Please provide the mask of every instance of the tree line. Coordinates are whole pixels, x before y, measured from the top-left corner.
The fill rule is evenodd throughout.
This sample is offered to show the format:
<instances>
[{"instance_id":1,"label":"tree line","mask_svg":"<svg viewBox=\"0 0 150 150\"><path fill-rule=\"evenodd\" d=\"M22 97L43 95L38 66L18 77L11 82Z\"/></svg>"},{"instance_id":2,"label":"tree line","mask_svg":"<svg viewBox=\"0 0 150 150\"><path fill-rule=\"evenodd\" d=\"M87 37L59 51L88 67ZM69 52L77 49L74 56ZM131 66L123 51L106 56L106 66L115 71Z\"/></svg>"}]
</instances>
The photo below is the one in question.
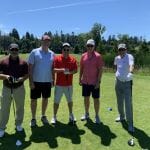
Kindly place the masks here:
<instances>
[{"instance_id":1,"label":"tree line","mask_svg":"<svg viewBox=\"0 0 150 150\"><path fill-rule=\"evenodd\" d=\"M148 41L141 36L142 37L132 36L126 34L110 35L106 40L103 35L106 31L106 27L103 25L99 23L94 23L90 31L85 33L81 33L77 35L73 32L69 34L69 33L64 34L62 30L58 34L57 30L53 35L51 31L46 32L43 34L48 34L52 39L52 43L50 48L56 53L60 53L61 51L62 43L64 42L68 42L70 43L72 47L73 53L78 54L82 54L85 50L85 45L86 41L90 38L94 39L96 43L96 50L102 54L105 62L105 66L108 67L112 67L115 55L116 55L117 51L117 45L122 42L127 44L128 52L134 55L135 59L135 63L137 67L149 67L150 65L150 41ZM29 53L31 50L40 46L40 40L38 37L34 36L34 34L27 32L21 38L16 28L13 28L11 32L7 34L2 34L2 31L0 31L0 54L7 53L8 47L10 43L14 42L18 44L20 48L20 52L23 53Z\"/></svg>"}]
</instances>

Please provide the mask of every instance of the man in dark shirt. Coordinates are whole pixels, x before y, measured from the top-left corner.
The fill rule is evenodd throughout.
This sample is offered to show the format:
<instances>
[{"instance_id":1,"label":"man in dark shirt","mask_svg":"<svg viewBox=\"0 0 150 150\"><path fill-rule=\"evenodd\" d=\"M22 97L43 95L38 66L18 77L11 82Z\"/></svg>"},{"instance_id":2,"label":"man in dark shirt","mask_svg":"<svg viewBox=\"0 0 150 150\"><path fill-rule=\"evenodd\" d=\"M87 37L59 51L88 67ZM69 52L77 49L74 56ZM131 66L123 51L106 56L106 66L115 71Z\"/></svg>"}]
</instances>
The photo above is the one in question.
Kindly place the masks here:
<instances>
[{"instance_id":1,"label":"man in dark shirt","mask_svg":"<svg viewBox=\"0 0 150 150\"><path fill-rule=\"evenodd\" d=\"M0 137L3 137L5 132L6 126L7 122L8 123L10 111L10 108L12 100L12 93L16 106L16 111L15 120L16 130L18 131L22 131L23 129L21 125L22 125L24 114L24 107L25 93L24 82L28 77L28 67L27 62L20 58L19 55L19 48L17 44L13 43L14 44L10 44L9 51L10 54L0 60L0 79L3 80L3 84L1 102L0 100L1 105L0 112Z\"/></svg>"}]
</instances>

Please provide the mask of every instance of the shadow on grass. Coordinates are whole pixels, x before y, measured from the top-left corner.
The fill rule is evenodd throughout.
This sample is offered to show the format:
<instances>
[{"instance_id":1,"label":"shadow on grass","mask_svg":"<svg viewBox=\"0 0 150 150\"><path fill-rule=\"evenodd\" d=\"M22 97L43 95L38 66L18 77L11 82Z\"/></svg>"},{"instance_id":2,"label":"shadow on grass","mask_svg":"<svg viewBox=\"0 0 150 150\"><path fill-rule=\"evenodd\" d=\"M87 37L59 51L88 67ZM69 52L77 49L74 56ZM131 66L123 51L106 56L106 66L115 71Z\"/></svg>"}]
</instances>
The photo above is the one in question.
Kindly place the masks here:
<instances>
[{"instance_id":1,"label":"shadow on grass","mask_svg":"<svg viewBox=\"0 0 150 150\"><path fill-rule=\"evenodd\" d=\"M32 128L32 134L30 138L30 140L37 143L46 142L47 142L50 148L54 148L58 147L57 137L60 137L70 139L73 144L80 144L81 142L80 134L81 135L82 135L86 132L83 130L78 129L77 125L75 124L76 125L71 125L60 123L62 122L56 122L58 123L54 126L48 125L46 125L39 127Z\"/></svg>"},{"instance_id":2,"label":"shadow on grass","mask_svg":"<svg viewBox=\"0 0 150 150\"><path fill-rule=\"evenodd\" d=\"M110 128L106 125L105 126L102 122L100 125L96 124L90 119L88 119L87 123L84 125L93 132L92 133L100 137L101 139L101 144L103 144L105 146L109 146L111 143L111 139L117 138L116 137L116 135L115 134L111 132Z\"/></svg>"},{"instance_id":3,"label":"shadow on grass","mask_svg":"<svg viewBox=\"0 0 150 150\"><path fill-rule=\"evenodd\" d=\"M22 150L26 148L31 145L31 142L29 141L25 141L26 134L24 130L20 132L15 131L17 132L14 134L10 134L12 135L5 133L4 137L0 139L0 150L11 150L9 149L13 150L17 150L15 149L20 150ZM16 144L17 140L21 141L22 145L18 146L16 146Z\"/></svg>"},{"instance_id":4,"label":"shadow on grass","mask_svg":"<svg viewBox=\"0 0 150 150\"><path fill-rule=\"evenodd\" d=\"M135 140L136 138L141 148L146 150L150 150L150 136L147 135L144 131L140 129L135 127L135 132L134 133L130 133L129 131L129 134L135 138ZM122 125L124 129L128 131L128 125L126 121L125 121L121 123L123 124ZM136 145L136 142L135 143Z\"/></svg>"}]
</instances>

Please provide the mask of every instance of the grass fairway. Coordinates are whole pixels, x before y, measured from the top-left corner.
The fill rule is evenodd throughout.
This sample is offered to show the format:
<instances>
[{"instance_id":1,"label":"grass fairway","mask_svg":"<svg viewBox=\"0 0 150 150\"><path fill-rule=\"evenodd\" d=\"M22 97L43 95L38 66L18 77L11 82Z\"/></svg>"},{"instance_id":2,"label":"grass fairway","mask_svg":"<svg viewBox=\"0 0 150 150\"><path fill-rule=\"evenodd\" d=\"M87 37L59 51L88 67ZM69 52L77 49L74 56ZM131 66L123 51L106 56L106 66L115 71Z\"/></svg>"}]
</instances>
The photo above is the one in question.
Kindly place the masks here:
<instances>
[{"instance_id":1,"label":"grass fairway","mask_svg":"<svg viewBox=\"0 0 150 150\"><path fill-rule=\"evenodd\" d=\"M12 106L11 108L11 112L8 124L7 125L6 133L4 138L0 139L0 150L13 150L17 149L40 150L56 149L59 150L122 150L139 150L143 149L147 150L150 149L150 130L149 126L150 122L149 111L149 105L150 101L149 97L150 85L150 76L143 76L135 75L134 79L133 94L133 99L135 131L135 147L128 147L127 141L131 138L131 135L127 132L127 128L126 124L117 123L114 121L117 116L116 100L114 88L114 73L104 73L103 75L101 87L101 108L100 113L101 119L103 123L101 125L97 125L93 123L94 119L94 115L93 102L91 98L90 112L90 116L91 120L84 122L80 121L80 118L84 112L83 102L83 98L81 95L81 88L78 84L78 73L74 77L74 93L73 97L74 103L74 113L77 119L77 122L75 126L71 126L67 125L68 121L68 110L65 98L62 99L58 113L58 123L55 127L51 125L49 126L43 126L40 120L41 114L41 102L42 101L38 100L37 116L37 121L38 127L31 129L29 124L31 117L29 92L28 79L25 83L26 89L25 116L23 126L25 131L21 134L15 133L14 116ZM52 107L53 101L54 89L52 89L52 96L50 99L47 111L47 115L50 122L52 116ZM15 144L17 139L19 139L23 142L22 146L18 147L17 148ZM108 111L108 107L112 107L112 111ZM2 87L2 82L0 82L0 86Z\"/></svg>"}]
</instances>

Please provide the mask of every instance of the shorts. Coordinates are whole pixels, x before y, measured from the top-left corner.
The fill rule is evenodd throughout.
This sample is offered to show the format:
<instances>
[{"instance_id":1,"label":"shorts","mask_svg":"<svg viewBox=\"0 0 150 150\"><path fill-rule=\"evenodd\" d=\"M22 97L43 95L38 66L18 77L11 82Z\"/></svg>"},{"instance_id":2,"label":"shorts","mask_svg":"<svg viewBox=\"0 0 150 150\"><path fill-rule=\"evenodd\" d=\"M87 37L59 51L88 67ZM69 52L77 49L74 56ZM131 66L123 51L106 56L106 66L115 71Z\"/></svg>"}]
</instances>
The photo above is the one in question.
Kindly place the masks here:
<instances>
[{"instance_id":1,"label":"shorts","mask_svg":"<svg viewBox=\"0 0 150 150\"><path fill-rule=\"evenodd\" d=\"M89 97L91 94L92 92L92 97L95 98L100 98L100 88L95 89L95 86L93 85L82 84L82 96L87 97Z\"/></svg>"},{"instance_id":2,"label":"shorts","mask_svg":"<svg viewBox=\"0 0 150 150\"><path fill-rule=\"evenodd\" d=\"M30 94L30 98L32 99L36 99L41 97L42 94L42 98L49 98L51 95L51 83L49 82L34 82L35 88L33 89L31 89Z\"/></svg>"},{"instance_id":3,"label":"shorts","mask_svg":"<svg viewBox=\"0 0 150 150\"><path fill-rule=\"evenodd\" d=\"M71 102L72 101L73 87L71 86L55 86L54 97L54 102L58 104L59 104L63 94L65 94L65 96L68 102Z\"/></svg>"}]
</instances>

